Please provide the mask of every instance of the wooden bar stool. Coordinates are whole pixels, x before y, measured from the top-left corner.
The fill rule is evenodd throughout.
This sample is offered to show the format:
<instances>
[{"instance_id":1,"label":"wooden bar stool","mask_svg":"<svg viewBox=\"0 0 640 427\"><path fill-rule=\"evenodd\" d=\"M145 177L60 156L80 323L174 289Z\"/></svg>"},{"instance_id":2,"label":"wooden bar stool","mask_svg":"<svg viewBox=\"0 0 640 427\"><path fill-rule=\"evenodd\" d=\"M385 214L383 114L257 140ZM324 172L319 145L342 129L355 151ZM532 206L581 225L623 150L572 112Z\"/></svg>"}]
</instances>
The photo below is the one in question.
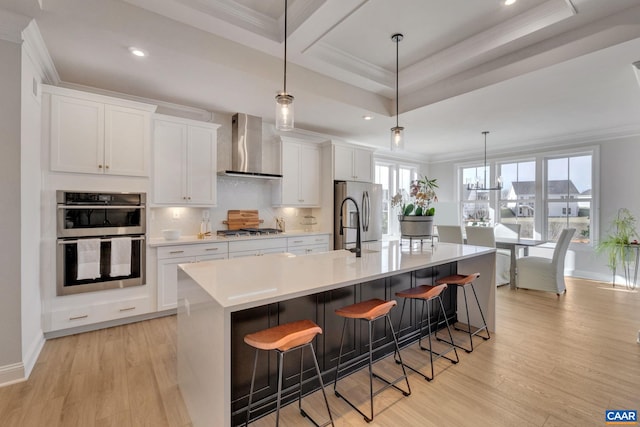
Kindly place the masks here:
<instances>
[{"instance_id":1,"label":"wooden bar stool","mask_svg":"<svg viewBox=\"0 0 640 427\"><path fill-rule=\"evenodd\" d=\"M440 358L444 358L456 365L459 361L458 355L455 347L452 343L450 348L443 352L439 353L433 350L431 337L432 333L431 324L431 305L434 300L438 300L440 308L438 312L437 325L440 325L440 315L443 315L448 332L451 339L453 341L452 335L441 297L441 293L447 288L446 284L436 286L422 285L396 293L397 297L404 298L400 321L401 326L402 320L407 300L413 299L422 301L422 307L420 321L419 344L419 348L424 351L429 351L431 373L430 377L419 370L408 365L406 367L421 375L428 381L434 380L434 361ZM426 305L427 317L429 348L422 347L423 330L425 321L424 313ZM450 358L445 355L452 351L455 353L455 359Z\"/></svg>"},{"instance_id":2,"label":"wooden bar stool","mask_svg":"<svg viewBox=\"0 0 640 427\"><path fill-rule=\"evenodd\" d=\"M475 289L473 282L480 277L480 273L475 273L468 275L453 275L437 280L435 283L453 285L457 287L461 287L463 291L467 321L467 330L459 328L454 325L454 329L468 333L470 342L470 348L466 348L460 345L456 344L451 339L451 343L440 338L438 340L449 343L470 353L473 351L473 336L477 335L485 340L490 339L490 336L485 318L482 311ZM470 286L474 296L482 319L483 325L472 333L469 315L469 308L467 298L466 288ZM486 337L478 334L483 330L486 331Z\"/></svg>"},{"instance_id":3,"label":"wooden bar stool","mask_svg":"<svg viewBox=\"0 0 640 427\"><path fill-rule=\"evenodd\" d=\"M400 359L403 375L394 380L387 380L374 373L372 369L373 361L373 322L380 319L386 319L390 328L393 338L395 347L395 351L399 353L398 341L389 316L390 310L397 305L395 300L386 301L379 299L372 299L340 308L335 311L337 315L343 317L344 319L338 362L336 368L336 375L334 383L334 391L336 395L344 400L353 408L362 415L367 422L371 422L374 418L373 401L373 397L388 388L393 387L402 392L404 396L409 396L411 391L404 365ZM370 418L366 415L337 390L337 385L339 374L346 327L348 319L357 319L367 321L368 325L369 351L368 355L370 404ZM373 378L375 377L387 384L374 392L373 389ZM342 367L342 371L348 369L358 362L358 360L352 360ZM406 380L407 392L395 385L402 380Z\"/></svg>"},{"instance_id":4,"label":"wooden bar stool","mask_svg":"<svg viewBox=\"0 0 640 427\"><path fill-rule=\"evenodd\" d=\"M244 342L256 349L255 358L247 410L247 421L245 425L248 425L250 417L253 392L259 352L261 350L275 350L278 355L278 383L276 417L276 427L279 423L279 415L281 399L284 354L300 349L301 353L300 364L300 388L298 400L298 405L301 415L308 418L314 425L319 426L302 408L301 404L302 396L302 382L304 351L304 347L310 347L316 371L329 416L329 421L322 425L334 425L319 367L312 342L316 335L322 333L322 329L311 320L302 320L284 324L249 334L244 337Z\"/></svg>"}]
</instances>

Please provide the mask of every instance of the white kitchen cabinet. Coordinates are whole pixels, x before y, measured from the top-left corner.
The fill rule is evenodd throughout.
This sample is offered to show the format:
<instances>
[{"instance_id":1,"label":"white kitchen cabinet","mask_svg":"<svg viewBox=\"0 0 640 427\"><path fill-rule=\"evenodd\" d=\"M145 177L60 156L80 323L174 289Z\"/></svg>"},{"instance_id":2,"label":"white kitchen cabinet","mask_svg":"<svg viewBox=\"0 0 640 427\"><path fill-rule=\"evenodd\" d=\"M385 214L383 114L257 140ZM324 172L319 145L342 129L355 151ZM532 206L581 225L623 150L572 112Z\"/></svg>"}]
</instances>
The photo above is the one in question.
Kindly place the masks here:
<instances>
[{"instance_id":1,"label":"white kitchen cabinet","mask_svg":"<svg viewBox=\"0 0 640 427\"><path fill-rule=\"evenodd\" d=\"M155 110L156 106L44 85L43 92L50 94L50 122L49 135L51 148L50 155L50 163L52 171L133 176L149 176L151 113Z\"/></svg>"},{"instance_id":2,"label":"white kitchen cabinet","mask_svg":"<svg viewBox=\"0 0 640 427\"><path fill-rule=\"evenodd\" d=\"M321 206L320 185L320 167L321 157L319 147L313 144L283 141L281 153L282 179L274 182L273 193L273 203L277 206L316 207Z\"/></svg>"},{"instance_id":3,"label":"white kitchen cabinet","mask_svg":"<svg viewBox=\"0 0 640 427\"><path fill-rule=\"evenodd\" d=\"M56 310L51 313L51 319L50 328L45 327L45 331L54 331L66 329L119 319L125 317L129 317L148 313L153 310L147 297L134 297L120 300L101 303L86 304L79 308L69 308Z\"/></svg>"},{"instance_id":4,"label":"white kitchen cabinet","mask_svg":"<svg viewBox=\"0 0 640 427\"><path fill-rule=\"evenodd\" d=\"M167 246L159 247L157 253L157 283L158 287L157 296L157 310L159 311L177 308L177 272L179 264L186 263L206 261L227 258L228 247L226 242L216 242L214 243L208 243L184 245Z\"/></svg>"},{"instance_id":5,"label":"white kitchen cabinet","mask_svg":"<svg viewBox=\"0 0 640 427\"><path fill-rule=\"evenodd\" d=\"M322 234L319 235L291 237L287 238L287 251L296 255L304 255L314 253L326 252L329 251L329 246L330 234Z\"/></svg>"},{"instance_id":6,"label":"white kitchen cabinet","mask_svg":"<svg viewBox=\"0 0 640 427\"><path fill-rule=\"evenodd\" d=\"M260 256L273 253L283 253L287 252L287 238L266 238L264 239L229 241L229 258L236 258L254 256Z\"/></svg>"},{"instance_id":7,"label":"white kitchen cabinet","mask_svg":"<svg viewBox=\"0 0 640 427\"><path fill-rule=\"evenodd\" d=\"M373 182L374 178L373 173L373 151L355 146L341 145L334 145L334 180Z\"/></svg>"},{"instance_id":8,"label":"white kitchen cabinet","mask_svg":"<svg viewBox=\"0 0 640 427\"><path fill-rule=\"evenodd\" d=\"M216 206L216 154L217 129L220 125L164 116L156 115L154 122L154 154L153 177L154 187L153 200L155 204L181 205Z\"/></svg>"}]
</instances>

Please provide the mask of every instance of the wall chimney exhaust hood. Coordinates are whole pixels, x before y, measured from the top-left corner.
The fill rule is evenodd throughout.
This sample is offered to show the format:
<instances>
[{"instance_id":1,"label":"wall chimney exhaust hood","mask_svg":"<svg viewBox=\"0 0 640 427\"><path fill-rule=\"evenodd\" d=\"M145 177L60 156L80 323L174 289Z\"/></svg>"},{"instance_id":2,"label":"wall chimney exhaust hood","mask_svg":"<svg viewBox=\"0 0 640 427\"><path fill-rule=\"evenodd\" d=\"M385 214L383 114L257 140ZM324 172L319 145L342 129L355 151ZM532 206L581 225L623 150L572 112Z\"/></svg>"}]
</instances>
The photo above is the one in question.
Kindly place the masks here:
<instances>
[{"instance_id":1,"label":"wall chimney exhaust hood","mask_svg":"<svg viewBox=\"0 0 640 427\"><path fill-rule=\"evenodd\" d=\"M282 175L263 172L262 155L262 118L240 113L236 113L232 118L232 169L217 173L222 176L243 177L269 179L277 179L282 178Z\"/></svg>"}]
</instances>

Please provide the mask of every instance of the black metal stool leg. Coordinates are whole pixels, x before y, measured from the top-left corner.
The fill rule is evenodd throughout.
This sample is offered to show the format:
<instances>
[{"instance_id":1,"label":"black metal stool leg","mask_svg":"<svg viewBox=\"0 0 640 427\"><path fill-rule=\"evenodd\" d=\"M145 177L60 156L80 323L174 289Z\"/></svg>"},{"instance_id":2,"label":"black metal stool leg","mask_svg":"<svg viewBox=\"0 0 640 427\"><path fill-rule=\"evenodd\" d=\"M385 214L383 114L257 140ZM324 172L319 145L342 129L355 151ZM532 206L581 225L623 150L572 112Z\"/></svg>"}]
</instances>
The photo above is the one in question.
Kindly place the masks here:
<instances>
[{"instance_id":1,"label":"black metal stool leg","mask_svg":"<svg viewBox=\"0 0 640 427\"><path fill-rule=\"evenodd\" d=\"M247 409L247 417L245 426L248 426L250 418L251 405L252 401L252 395L254 387L256 370L257 370L257 364L259 351L257 348L255 352L254 365L251 383L250 387L250 391Z\"/></svg>"},{"instance_id":2,"label":"black metal stool leg","mask_svg":"<svg viewBox=\"0 0 640 427\"><path fill-rule=\"evenodd\" d=\"M322 392L326 407L329 415L330 423L333 427L334 423L326 394L324 387L324 384L315 353L312 343L309 343L311 350L316 371Z\"/></svg>"},{"instance_id":3,"label":"black metal stool leg","mask_svg":"<svg viewBox=\"0 0 640 427\"><path fill-rule=\"evenodd\" d=\"M444 315L444 317L447 329L448 332L452 343L453 343L453 339L449 323L445 312L443 303L441 298L439 297L438 297L440 305L440 307ZM447 358L449 360L453 363L455 364L459 362L459 359L455 345L452 345L451 349L452 348L454 352L456 359L455 361L451 359ZM442 353L445 354L447 353Z\"/></svg>"},{"instance_id":4,"label":"black metal stool leg","mask_svg":"<svg viewBox=\"0 0 640 427\"><path fill-rule=\"evenodd\" d=\"M336 373L334 383L334 391L337 397L339 395L337 391L337 381L338 379L340 366L343 347L344 341L344 337L346 329L347 320L345 317L343 324L343 329L342 331L340 347L338 361L336 367Z\"/></svg>"},{"instance_id":5,"label":"black metal stool leg","mask_svg":"<svg viewBox=\"0 0 640 427\"><path fill-rule=\"evenodd\" d=\"M487 332L487 337L481 336L483 335L477 335L479 336L485 340L486 340L490 339L490 335L486 321L475 290L474 284L472 282L471 287L481 316L483 323L483 327L479 329L476 333L477 334L483 329Z\"/></svg>"},{"instance_id":6,"label":"black metal stool leg","mask_svg":"<svg viewBox=\"0 0 640 427\"><path fill-rule=\"evenodd\" d=\"M278 355L278 387L277 394L276 417L276 427L278 427L279 423L279 414L281 403L281 397L283 374L283 354L281 351L277 351Z\"/></svg>"}]
</instances>

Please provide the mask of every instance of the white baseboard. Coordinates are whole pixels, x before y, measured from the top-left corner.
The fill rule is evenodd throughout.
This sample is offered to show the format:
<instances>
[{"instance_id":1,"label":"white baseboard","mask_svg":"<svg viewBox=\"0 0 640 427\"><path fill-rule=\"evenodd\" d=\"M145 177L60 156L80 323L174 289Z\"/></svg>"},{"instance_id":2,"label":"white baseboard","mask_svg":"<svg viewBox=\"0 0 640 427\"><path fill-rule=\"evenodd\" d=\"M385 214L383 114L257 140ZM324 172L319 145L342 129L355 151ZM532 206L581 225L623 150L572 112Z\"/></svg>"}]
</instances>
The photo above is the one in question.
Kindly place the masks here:
<instances>
[{"instance_id":1,"label":"white baseboard","mask_svg":"<svg viewBox=\"0 0 640 427\"><path fill-rule=\"evenodd\" d=\"M0 366L0 387L1 387L16 383L26 380L24 367L23 363L17 363L9 365Z\"/></svg>"},{"instance_id":2,"label":"white baseboard","mask_svg":"<svg viewBox=\"0 0 640 427\"><path fill-rule=\"evenodd\" d=\"M34 338L31 344L28 348L25 355L23 355L23 361L25 374L25 378L29 377L44 345L45 341L44 335L42 331L40 330L38 335L34 337Z\"/></svg>"}]
</instances>

